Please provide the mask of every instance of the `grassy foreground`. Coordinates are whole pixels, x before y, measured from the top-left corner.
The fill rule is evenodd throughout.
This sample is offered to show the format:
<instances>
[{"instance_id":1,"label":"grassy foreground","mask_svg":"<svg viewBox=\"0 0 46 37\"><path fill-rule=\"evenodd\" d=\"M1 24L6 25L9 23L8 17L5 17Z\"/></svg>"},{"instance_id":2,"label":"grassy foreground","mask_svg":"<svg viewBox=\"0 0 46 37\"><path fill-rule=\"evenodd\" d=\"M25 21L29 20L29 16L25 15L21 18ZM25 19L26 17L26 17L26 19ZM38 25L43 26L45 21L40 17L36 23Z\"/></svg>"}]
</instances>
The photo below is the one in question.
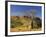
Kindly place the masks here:
<instances>
[{"instance_id":1,"label":"grassy foreground","mask_svg":"<svg viewBox=\"0 0 46 37\"><path fill-rule=\"evenodd\" d=\"M37 27L33 29L32 28L31 23L32 21L30 16L30 18L28 17L22 17L24 16L18 17L19 16L15 17L17 16L11 16L11 24L10 31L13 32L19 32L30 31L41 31L41 28L37 28ZM37 26L37 25L36 24L36 26Z\"/></svg>"}]
</instances>

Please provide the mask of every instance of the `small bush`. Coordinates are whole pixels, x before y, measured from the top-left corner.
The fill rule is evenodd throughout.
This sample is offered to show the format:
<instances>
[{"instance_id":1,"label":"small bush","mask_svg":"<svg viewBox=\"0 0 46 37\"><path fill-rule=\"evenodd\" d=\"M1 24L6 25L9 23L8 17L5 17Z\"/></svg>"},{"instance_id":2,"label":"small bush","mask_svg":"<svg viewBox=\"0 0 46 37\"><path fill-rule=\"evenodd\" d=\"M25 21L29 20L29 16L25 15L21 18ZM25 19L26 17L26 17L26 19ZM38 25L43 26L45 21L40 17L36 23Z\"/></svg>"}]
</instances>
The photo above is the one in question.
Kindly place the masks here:
<instances>
[{"instance_id":1,"label":"small bush","mask_svg":"<svg viewBox=\"0 0 46 37\"><path fill-rule=\"evenodd\" d=\"M19 19L15 20L12 19L11 22L11 28L12 28L23 25L23 24L22 21L21 23Z\"/></svg>"}]
</instances>

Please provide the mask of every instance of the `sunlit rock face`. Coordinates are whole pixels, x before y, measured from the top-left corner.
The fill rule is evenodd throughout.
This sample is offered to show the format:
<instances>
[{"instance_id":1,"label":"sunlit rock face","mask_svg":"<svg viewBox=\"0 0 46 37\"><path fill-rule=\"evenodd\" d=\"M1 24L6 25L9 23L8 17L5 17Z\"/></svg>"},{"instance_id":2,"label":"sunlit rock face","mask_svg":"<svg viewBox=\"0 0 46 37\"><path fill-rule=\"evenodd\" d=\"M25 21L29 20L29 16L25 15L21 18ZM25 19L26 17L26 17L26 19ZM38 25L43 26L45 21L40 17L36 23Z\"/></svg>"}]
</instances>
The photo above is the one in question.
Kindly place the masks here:
<instances>
[{"instance_id":1,"label":"sunlit rock face","mask_svg":"<svg viewBox=\"0 0 46 37\"><path fill-rule=\"evenodd\" d=\"M32 28L41 28L42 26L41 19L37 17L36 16L33 20L32 25L31 23Z\"/></svg>"}]
</instances>

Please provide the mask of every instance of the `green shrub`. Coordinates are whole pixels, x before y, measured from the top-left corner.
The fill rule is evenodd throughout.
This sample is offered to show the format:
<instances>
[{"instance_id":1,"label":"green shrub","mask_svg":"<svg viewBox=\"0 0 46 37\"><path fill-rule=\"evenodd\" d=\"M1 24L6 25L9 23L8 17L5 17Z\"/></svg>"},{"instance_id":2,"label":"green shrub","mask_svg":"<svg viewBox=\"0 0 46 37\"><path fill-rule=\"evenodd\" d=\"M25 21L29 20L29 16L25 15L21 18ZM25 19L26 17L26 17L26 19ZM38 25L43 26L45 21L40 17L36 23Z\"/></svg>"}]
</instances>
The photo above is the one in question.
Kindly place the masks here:
<instances>
[{"instance_id":1,"label":"green shrub","mask_svg":"<svg viewBox=\"0 0 46 37\"><path fill-rule=\"evenodd\" d=\"M11 22L11 28L12 28L23 25L23 24L22 21L21 23L19 19L15 20L12 19Z\"/></svg>"}]
</instances>

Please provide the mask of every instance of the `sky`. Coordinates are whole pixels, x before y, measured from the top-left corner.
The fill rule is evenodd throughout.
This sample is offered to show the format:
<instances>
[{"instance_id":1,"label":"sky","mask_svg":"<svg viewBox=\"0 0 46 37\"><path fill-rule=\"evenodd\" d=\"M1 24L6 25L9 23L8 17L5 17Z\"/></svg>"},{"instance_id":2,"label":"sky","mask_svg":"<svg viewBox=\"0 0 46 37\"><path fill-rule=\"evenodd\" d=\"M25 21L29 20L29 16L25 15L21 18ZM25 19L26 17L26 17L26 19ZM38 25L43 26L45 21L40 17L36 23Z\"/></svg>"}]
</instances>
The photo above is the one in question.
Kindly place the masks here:
<instances>
[{"instance_id":1,"label":"sky","mask_svg":"<svg viewBox=\"0 0 46 37\"><path fill-rule=\"evenodd\" d=\"M10 5L10 15L13 16L30 16L31 15L31 11L35 10L34 11L36 12L35 16L41 17L42 14L41 9L42 11L41 6L32 6L20 5Z\"/></svg>"}]
</instances>

